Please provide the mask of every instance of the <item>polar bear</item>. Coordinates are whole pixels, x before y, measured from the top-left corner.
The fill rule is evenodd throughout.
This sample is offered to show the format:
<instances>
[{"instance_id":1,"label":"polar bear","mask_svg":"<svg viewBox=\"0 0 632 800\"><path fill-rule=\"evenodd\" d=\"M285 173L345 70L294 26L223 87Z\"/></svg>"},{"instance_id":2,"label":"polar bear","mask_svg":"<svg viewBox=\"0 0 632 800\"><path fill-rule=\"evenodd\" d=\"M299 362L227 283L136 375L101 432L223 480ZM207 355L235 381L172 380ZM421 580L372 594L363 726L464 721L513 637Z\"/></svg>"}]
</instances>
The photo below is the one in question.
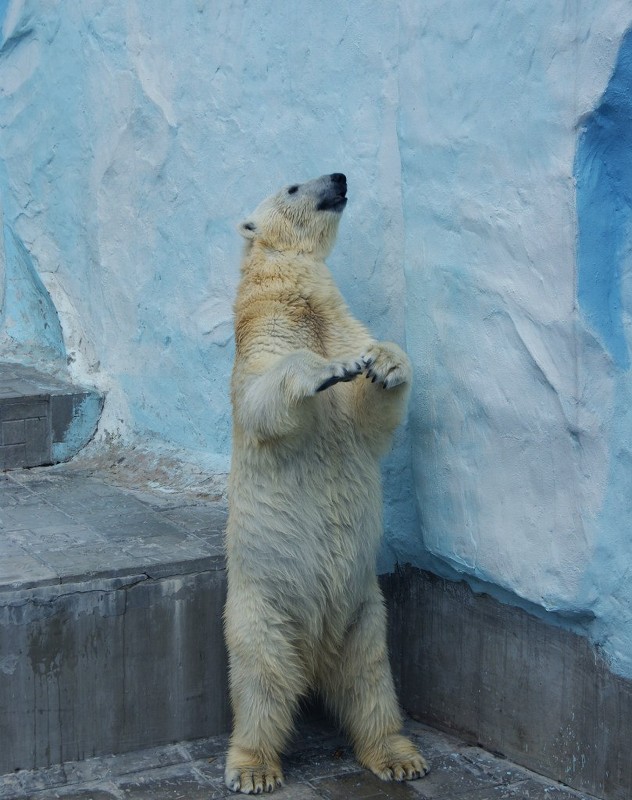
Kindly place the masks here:
<instances>
[{"instance_id":1,"label":"polar bear","mask_svg":"<svg viewBox=\"0 0 632 800\"><path fill-rule=\"evenodd\" d=\"M408 358L396 344L376 341L364 326L351 315L324 262L333 245L347 197L346 176L336 172L304 183L287 186L261 204L238 228L246 241L235 308L236 354L232 378L233 440L227 532L228 589L225 618L234 724L224 777L228 788L245 793L271 791L284 783L279 757L290 734L299 700L312 690L319 693L350 736L358 761L384 780L408 780L425 775L428 766L413 744L400 734L401 718L388 661L384 604L375 574L375 560L382 532L380 461L405 410L412 375Z\"/></svg>"}]
</instances>

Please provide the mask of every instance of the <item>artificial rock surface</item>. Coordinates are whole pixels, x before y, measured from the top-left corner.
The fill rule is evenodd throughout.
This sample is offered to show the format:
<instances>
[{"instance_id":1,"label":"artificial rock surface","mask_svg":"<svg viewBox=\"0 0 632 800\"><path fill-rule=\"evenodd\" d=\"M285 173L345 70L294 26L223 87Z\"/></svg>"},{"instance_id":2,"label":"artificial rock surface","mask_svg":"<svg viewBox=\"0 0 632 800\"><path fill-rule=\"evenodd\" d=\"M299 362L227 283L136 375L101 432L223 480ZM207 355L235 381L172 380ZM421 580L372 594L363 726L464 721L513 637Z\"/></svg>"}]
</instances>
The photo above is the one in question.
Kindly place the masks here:
<instances>
[{"instance_id":1,"label":"artificial rock surface","mask_svg":"<svg viewBox=\"0 0 632 800\"><path fill-rule=\"evenodd\" d=\"M277 186L334 170L348 174L350 199L330 266L353 310L378 336L405 343L416 370L409 420L385 466L386 540L380 568L408 562L469 581L513 603L534 604L598 642L619 674L632 676L632 597L629 590L631 469L629 337L629 198L620 177L629 174L629 29L632 17L628 0L592 0L579 4L400 0L397 4L313 2L187 3L175 14L170 4L96 0L60 4L13 0L0 3L0 191L5 235L0 254L0 344L27 358L69 364L73 379L107 394L97 440L129 442L136 435L204 455L210 471L226 473L230 448L229 376L232 357L231 311L241 244L233 226Z\"/></svg>"}]
</instances>

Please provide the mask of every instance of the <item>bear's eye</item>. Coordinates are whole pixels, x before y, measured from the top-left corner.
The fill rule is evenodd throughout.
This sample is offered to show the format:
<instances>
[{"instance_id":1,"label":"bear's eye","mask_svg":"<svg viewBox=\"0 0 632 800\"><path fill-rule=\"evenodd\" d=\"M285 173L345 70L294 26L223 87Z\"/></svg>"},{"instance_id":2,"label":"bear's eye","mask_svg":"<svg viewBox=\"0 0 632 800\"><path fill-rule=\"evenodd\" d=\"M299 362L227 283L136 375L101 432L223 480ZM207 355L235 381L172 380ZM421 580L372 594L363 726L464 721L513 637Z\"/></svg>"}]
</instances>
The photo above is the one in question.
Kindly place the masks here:
<instances>
[{"instance_id":1,"label":"bear's eye","mask_svg":"<svg viewBox=\"0 0 632 800\"><path fill-rule=\"evenodd\" d=\"M288 194L292 194L296 193L299 187L297 186L299 185L294 185L288 188Z\"/></svg>"}]
</instances>

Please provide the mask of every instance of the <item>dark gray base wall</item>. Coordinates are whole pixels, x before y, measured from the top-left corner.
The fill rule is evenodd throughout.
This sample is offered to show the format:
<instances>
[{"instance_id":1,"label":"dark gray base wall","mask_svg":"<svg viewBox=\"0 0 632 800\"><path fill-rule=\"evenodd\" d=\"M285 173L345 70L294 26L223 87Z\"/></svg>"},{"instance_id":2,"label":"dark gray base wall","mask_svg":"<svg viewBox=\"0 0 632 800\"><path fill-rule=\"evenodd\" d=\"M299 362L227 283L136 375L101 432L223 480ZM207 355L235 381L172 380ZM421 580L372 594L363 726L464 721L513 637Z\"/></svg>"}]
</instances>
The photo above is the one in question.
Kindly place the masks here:
<instances>
[{"instance_id":1,"label":"dark gray base wall","mask_svg":"<svg viewBox=\"0 0 632 800\"><path fill-rule=\"evenodd\" d=\"M433 726L453 732L549 777L609 800L629 800L632 796L632 683L612 674L587 639L543 622L521 610L500 603L485 595L475 595L465 583L454 583L408 567L380 580L389 605L391 650L402 706L413 716Z\"/></svg>"},{"instance_id":2,"label":"dark gray base wall","mask_svg":"<svg viewBox=\"0 0 632 800\"><path fill-rule=\"evenodd\" d=\"M0 775L19 769L33 769L110 753L120 753L181 740L210 736L226 731L230 725L222 618L225 590L225 571L220 569L153 579L144 574L40 587L11 593L0 607Z\"/></svg>"},{"instance_id":3,"label":"dark gray base wall","mask_svg":"<svg viewBox=\"0 0 632 800\"><path fill-rule=\"evenodd\" d=\"M226 732L230 725L222 615L226 575L218 561L217 569L153 578L144 573L72 583L56 584L8 592L0 610L0 775L18 769L33 769L110 753L118 753ZM453 732L550 777L609 800L629 800L632 796L632 684L612 675L585 639L547 624L519 610L472 592L465 584L448 582L418 570L407 569L380 578L389 608L392 663L402 705L409 714L433 726Z\"/></svg>"}]
</instances>

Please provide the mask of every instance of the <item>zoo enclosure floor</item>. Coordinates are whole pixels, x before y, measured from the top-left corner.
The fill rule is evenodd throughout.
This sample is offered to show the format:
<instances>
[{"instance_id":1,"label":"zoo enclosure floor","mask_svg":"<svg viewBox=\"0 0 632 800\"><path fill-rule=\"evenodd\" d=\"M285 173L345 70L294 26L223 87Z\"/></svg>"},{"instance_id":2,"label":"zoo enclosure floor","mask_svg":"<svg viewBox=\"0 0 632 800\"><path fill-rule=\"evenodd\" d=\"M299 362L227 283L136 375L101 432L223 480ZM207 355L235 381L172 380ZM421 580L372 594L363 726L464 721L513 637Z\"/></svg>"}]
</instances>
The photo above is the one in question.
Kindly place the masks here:
<instances>
[{"instance_id":1,"label":"zoo enclosure floor","mask_svg":"<svg viewBox=\"0 0 632 800\"><path fill-rule=\"evenodd\" d=\"M287 755L283 760L286 786L274 793L280 800L490 800L588 800L591 796L579 793L541 777L510 762L412 720L406 720L406 732L417 742L430 763L431 771L425 778L404 784L384 783L365 770L360 769L347 742L322 721L301 723ZM222 777L228 736L220 736L113 756L99 757L30 772L24 771L0 778L0 799L5 800L148 800L212 800L238 797L224 786Z\"/></svg>"}]
</instances>

